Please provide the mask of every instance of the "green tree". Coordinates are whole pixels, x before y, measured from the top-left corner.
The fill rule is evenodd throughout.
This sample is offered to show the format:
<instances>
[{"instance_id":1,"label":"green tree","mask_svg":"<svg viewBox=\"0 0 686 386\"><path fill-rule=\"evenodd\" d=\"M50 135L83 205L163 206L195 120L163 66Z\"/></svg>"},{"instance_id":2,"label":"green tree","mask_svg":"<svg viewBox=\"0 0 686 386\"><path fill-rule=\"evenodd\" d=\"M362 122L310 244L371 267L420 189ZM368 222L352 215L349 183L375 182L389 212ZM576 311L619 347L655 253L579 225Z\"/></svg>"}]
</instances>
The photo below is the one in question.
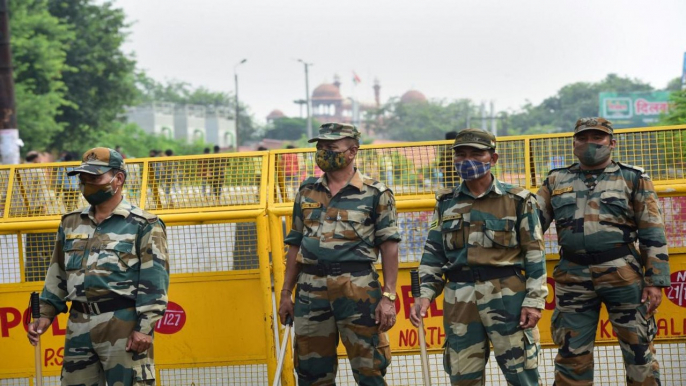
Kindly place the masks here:
<instances>
[{"instance_id":1,"label":"green tree","mask_svg":"<svg viewBox=\"0 0 686 386\"><path fill-rule=\"evenodd\" d=\"M469 99L463 99L449 102L443 101L433 101L416 103L404 103L397 99L392 99L378 110L366 115L366 124L375 132L384 134L388 139L403 141L415 141L444 140L446 132L465 128L472 124L477 118L477 109Z\"/></svg>"},{"instance_id":2,"label":"green tree","mask_svg":"<svg viewBox=\"0 0 686 386\"><path fill-rule=\"evenodd\" d=\"M594 83L582 82L572 83L561 88L556 95L547 98L537 106L528 103L523 106L521 112L509 115L507 125L510 133L517 134L528 134L532 128L551 127L555 129L551 132L564 132L573 130L574 124L578 118L598 115L600 92L622 92L653 91L652 86L639 80L619 76L615 74L609 74L602 81Z\"/></svg>"},{"instance_id":3,"label":"green tree","mask_svg":"<svg viewBox=\"0 0 686 386\"><path fill-rule=\"evenodd\" d=\"M676 91L680 91L682 86L682 80L679 76L669 81L665 89L667 91L675 92Z\"/></svg>"},{"instance_id":4,"label":"green tree","mask_svg":"<svg viewBox=\"0 0 686 386\"><path fill-rule=\"evenodd\" d=\"M67 89L62 79L62 75L71 73L72 69L66 62L66 51L74 38L74 33L48 12L46 0L24 0L11 2L10 10L11 46L13 56L13 72L18 123L20 136L25 143L22 153L35 149L44 151L50 144L52 139L62 133L63 125L55 120L61 108L74 106L65 96Z\"/></svg>"},{"instance_id":5,"label":"green tree","mask_svg":"<svg viewBox=\"0 0 686 386\"><path fill-rule=\"evenodd\" d=\"M123 10L115 7L108 1L97 5L95 0L48 0L47 5L51 14L59 19L71 32L76 38L70 43L66 52L66 64L75 70L62 73L62 77L68 91L65 95L70 103L61 105L57 121L65 125L65 135L53 136L51 142L55 148L79 149L94 141L103 133L113 130L118 117L124 110L124 106L131 105L136 96L134 79L135 60L123 52L122 46L126 38L127 24Z\"/></svg>"},{"instance_id":6,"label":"green tree","mask_svg":"<svg viewBox=\"0 0 686 386\"><path fill-rule=\"evenodd\" d=\"M265 130L265 138L296 141L307 134L306 132L307 128L307 120L303 118L296 118L283 117L274 120ZM314 129L320 126L320 123L315 119L313 119L312 125Z\"/></svg>"}]
</instances>

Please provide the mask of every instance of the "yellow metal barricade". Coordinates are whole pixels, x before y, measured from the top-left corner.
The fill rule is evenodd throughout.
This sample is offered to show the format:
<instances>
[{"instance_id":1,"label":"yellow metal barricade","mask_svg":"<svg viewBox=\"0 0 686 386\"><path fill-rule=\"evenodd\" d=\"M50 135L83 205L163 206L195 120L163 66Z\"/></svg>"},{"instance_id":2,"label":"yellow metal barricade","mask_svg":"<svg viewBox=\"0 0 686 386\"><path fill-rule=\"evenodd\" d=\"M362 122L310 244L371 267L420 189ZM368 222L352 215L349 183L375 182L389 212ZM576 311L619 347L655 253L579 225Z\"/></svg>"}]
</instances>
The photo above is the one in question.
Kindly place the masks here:
<instances>
[{"instance_id":1,"label":"yellow metal barricade","mask_svg":"<svg viewBox=\"0 0 686 386\"><path fill-rule=\"evenodd\" d=\"M284 239L291 227L292 207L299 185L306 177L322 175L314 160L314 148L245 153L135 159L127 161L127 180L124 192L129 202L160 215L167 225L171 266L170 307L156 328L155 351L158 385L271 385L276 367L276 347L283 331L275 314L283 283L285 250ZM30 292L41 290L61 213L86 205L66 172L78 162L8 166L0 167L0 350L5 360L0 361L0 385L33 385L33 348L27 342L22 320ZM355 164L364 173L388 185L395 193L398 211L398 225L401 235L396 326L389 333L394 358L385 378L390 385L410 385L422 383L417 334L409 322L409 308L413 305L408 271L418 267L434 204L434 191L460 182L452 171L450 141L362 146ZM686 126L616 131L618 146L613 156L618 160L644 167L655 182L666 223L673 286L664 290L664 301L657 316L658 334L656 347L664 385L679 384L686 376L686 243L686 180L684 176L686 147ZM502 180L536 191L552 168L562 167L574 162L571 133L550 135L503 137L498 140L499 163L492 170ZM597 333L596 360L596 385L623 384L624 374L621 355L606 315L602 314ZM540 325L543 345L540 363L543 384L552 384L555 349L550 337L550 318L554 305L554 283L550 275L558 258L554 228L546 236L549 295ZM425 324L433 385L449 385L442 363L442 346L445 336L442 323L442 298L431 307ZM42 354L45 384L58 385L67 316L60 314L44 337ZM338 385L355 384L342 347L339 351ZM282 385L295 385L292 356L289 350L283 371ZM487 368L489 385L505 385L493 357Z\"/></svg>"}]
</instances>

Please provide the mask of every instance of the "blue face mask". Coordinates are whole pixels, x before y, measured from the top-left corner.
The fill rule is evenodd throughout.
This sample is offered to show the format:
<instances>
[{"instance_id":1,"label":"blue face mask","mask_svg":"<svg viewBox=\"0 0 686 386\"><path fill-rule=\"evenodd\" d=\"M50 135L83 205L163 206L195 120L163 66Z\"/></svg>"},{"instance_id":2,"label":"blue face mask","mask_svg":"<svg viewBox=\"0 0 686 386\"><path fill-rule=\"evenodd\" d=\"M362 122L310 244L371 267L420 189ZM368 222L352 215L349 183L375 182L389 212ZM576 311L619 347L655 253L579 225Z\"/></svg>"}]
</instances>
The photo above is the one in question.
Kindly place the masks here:
<instances>
[{"instance_id":1,"label":"blue face mask","mask_svg":"<svg viewBox=\"0 0 686 386\"><path fill-rule=\"evenodd\" d=\"M483 162L471 160L465 160L463 161L455 162L455 168L457 172L463 180L474 180L489 174L491 166L490 162L485 163Z\"/></svg>"}]
</instances>

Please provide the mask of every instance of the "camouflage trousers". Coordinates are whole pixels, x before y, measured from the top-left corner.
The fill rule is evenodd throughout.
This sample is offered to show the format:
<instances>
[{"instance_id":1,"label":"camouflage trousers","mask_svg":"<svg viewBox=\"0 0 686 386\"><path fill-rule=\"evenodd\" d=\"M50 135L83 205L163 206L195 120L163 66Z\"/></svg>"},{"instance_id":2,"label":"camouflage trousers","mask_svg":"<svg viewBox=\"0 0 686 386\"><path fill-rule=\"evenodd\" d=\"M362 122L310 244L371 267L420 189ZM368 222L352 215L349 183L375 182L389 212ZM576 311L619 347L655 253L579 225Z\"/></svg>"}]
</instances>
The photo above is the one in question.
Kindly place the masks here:
<instances>
[{"instance_id":1,"label":"camouflage trousers","mask_svg":"<svg viewBox=\"0 0 686 386\"><path fill-rule=\"evenodd\" d=\"M335 385L338 360L336 350L340 338L346 349L355 381L361 385L385 385L384 376L391 359L390 349L387 334L379 332L374 318L377 305L381 297L381 290L376 271L369 270L355 273L347 273L336 276L318 276L301 273L298 282L295 300L294 340L294 361L299 386L312 385Z\"/></svg>"},{"instance_id":2,"label":"camouflage trousers","mask_svg":"<svg viewBox=\"0 0 686 386\"><path fill-rule=\"evenodd\" d=\"M67 326L61 382L63 386L104 386L155 385L155 373L152 347L146 352L139 354L125 351L127 340L135 326L137 318L135 309L131 308L95 315L90 315L71 309Z\"/></svg>"},{"instance_id":3,"label":"camouflage trousers","mask_svg":"<svg viewBox=\"0 0 686 386\"><path fill-rule=\"evenodd\" d=\"M601 304L605 304L609 315L609 319L618 338L625 364L627 385L659 385L659 366L654 354L653 340L656 333L656 325L653 315L647 315L647 305L640 302L642 294L643 282L640 266L633 254L598 265L582 266L562 259L554 269L553 276L556 282L556 307L552 319L552 333L554 342L559 346L558 353L555 359L555 382L556 386L573 385L592 385L594 374L593 351Z\"/></svg>"},{"instance_id":4,"label":"camouflage trousers","mask_svg":"<svg viewBox=\"0 0 686 386\"><path fill-rule=\"evenodd\" d=\"M538 355L540 348L540 336L537 328L524 330L520 329L519 324L522 303L526 292L524 280L517 276L513 276L484 282L468 283L448 282L445 288L444 301L444 326L446 333L443 362L445 371L449 374L452 385L469 386L486 385L485 369L490 353L489 340L493 347L496 360L509 385L528 386L539 384Z\"/></svg>"}]
</instances>

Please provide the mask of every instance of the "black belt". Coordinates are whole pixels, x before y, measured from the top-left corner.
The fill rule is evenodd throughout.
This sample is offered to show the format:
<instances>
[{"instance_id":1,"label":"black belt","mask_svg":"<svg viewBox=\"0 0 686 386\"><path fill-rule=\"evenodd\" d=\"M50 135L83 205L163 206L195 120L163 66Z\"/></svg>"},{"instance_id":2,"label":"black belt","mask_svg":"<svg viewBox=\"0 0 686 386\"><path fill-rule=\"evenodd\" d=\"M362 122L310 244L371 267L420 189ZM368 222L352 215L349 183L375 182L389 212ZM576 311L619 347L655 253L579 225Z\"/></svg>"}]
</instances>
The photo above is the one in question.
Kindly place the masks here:
<instances>
[{"instance_id":1,"label":"black belt","mask_svg":"<svg viewBox=\"0 0 686 386\"><path fill-rule=\"evenodd\" d=\"M562 249L561 257L579 265L590 265L601 264L627 255L632 254L632 248L627 244L622 245L622 246L601 252L587 253L578 253L567 251Z\"/></svg>"},{"instance_id":2,"label":"black belt","mask_svg":"<svg viewBox=\"0 0 686 386\"><path fill-rule=\"evenodd\" d=\"M104 313L130 308L135 308L136 304L135 300L124 298L111 299L113 300L97 302L88 302L72 301L71 308L70 310L73 310L87 314L93 314L98 315Z\"/></svg>"},{"instance_id":3,"label":"black belt","mask_svg":"<svg viewBox=\"0 0 686 386\"><path fill-rule=\"evenodd\" d=\"M521 268L512 266L500 267L493 266L491 267L470 267L469 269L456 271L451 271L445 272L445 277L452 282L467 282L471 283L478 282L483 282L495 279L517 275L518 276L523 277Z\"/></svg>"},{"instance_id":4,"label":"black belt","mask_svg":"<svg viewBox=\"0 0 686 386\"><path fill-rule=\"evenodd\" d=\"M372 269L371 262L343 262L339 263L330 263L308 264L304 264L300 267L302 272L318 276L337 276L346 273L353 273Z\"/></svg>"}]
</instances>

